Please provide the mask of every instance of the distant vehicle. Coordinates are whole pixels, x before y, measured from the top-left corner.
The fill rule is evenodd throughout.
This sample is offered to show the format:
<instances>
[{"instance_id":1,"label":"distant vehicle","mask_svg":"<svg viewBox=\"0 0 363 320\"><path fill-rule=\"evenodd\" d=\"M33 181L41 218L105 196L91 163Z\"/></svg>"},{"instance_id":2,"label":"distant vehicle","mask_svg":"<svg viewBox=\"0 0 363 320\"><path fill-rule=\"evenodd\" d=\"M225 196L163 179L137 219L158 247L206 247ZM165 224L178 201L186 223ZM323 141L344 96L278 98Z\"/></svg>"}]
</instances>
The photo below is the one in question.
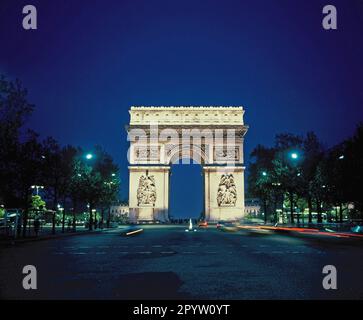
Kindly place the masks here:
<instances>
[{"instance_id":1,"label":"distant vehicle","mask_svg":"<svg viewBox=\"0 0 363 320\"><path fill-rule=\"evenodd\" d=\"M208 227L208 222L206 221L200 221L198 225L200 227Z\"/></svg>"},{"instance_id":2,"label":"distant vehicle","mask_svg":"<svg viewBox=\"0 0 363 320\"><path fill-rule=\"evenodd\" d=\"M363 234L363 225L359 225L355 226L352 228L351 229L352 232L354 233Z\"/></svg>"},{"instance_id":3,"label":"distant vehicle","mask_svg":"<svg viewBox=\"0 0 363 320\"><path fill-rule=\"evenodd\" d=\"M225 222L223 221L218 221L216 225L216 228L219 229L224 226Z\"/></svg>"},{"instance_id":4,"label":"distant vehicle","mask_svg":"<svg viewBox=\"0 0 363 320\"><path fill-rule=\"evenodd\" d=\"M219 223L217 224L217 228L223 231L237 231L239 230L237 224L232 222L222 222L224 223Z\"/></svg>"}]
</instances>

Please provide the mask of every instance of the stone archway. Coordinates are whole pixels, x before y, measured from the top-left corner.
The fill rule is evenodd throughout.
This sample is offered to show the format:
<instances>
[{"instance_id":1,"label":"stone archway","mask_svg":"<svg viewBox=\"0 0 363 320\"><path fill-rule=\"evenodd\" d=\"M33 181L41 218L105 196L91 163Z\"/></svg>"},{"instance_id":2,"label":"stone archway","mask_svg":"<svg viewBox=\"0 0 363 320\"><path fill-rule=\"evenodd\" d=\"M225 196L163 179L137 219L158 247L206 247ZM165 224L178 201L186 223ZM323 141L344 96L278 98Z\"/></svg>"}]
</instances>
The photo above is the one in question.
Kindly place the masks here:
<instances>
[{"instance_id":1,"label":"stone archway","mask_svg":"<svg viewBox=\"0 0 363 320\"><path fill-rule=\"evenodd\" d=\"M238 220L244 216L244 176L243 155L243 141L248 128L243 121L244 109L240 107L145 107L130 107L130 123L127 128L130 145L128 156L130 165L129 170L130 177L129 196L130 218L134 221L145 220L149 221L158 220L167 221L169 213L169 193L170 165L181 159L190 159L202 165L204 180L204 213L206 220L211 221L225 220L230 221Z\"/></svg>"}]
</instances>

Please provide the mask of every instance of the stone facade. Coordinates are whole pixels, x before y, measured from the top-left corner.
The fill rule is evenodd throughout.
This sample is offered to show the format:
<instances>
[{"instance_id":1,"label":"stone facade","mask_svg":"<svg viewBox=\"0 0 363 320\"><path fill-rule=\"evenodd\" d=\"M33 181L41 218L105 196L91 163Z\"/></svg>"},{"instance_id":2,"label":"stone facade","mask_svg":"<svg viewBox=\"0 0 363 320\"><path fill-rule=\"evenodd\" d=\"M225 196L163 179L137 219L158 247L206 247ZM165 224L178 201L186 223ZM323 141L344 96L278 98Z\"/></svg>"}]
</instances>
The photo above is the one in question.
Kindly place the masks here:
<instances>
[{"instance_id":1,"label":"stone facade","mask_svg":"<svg viewBox=\"0 0 363 320\"><path fill-rule=\"evenodd\" d=\"M244 107L201 106L197 107L192 106L148 107L130 107L130 123L127 128L130 147L128 155L129 159L130 186L129 191L130 218L134 220L168 220L170 166L182 159L191 159L202 166L204 175L205 213L206 220L238 220L244 216L244 178L243 155L243 140L248 128L243 121Z\"/></svg>"},{"instance_id":2,"label":"stone facade","mask_svg":"<svg viewBox=\"0 0 363 320\"><path fill-rule=\"evenodd\" d=\"M110 214L115 217L120 217L125 215L125 216L129 217L129 205L127 204L121 204L119 205L114 205L110 206Z\"/></svg>"}]
</instances>

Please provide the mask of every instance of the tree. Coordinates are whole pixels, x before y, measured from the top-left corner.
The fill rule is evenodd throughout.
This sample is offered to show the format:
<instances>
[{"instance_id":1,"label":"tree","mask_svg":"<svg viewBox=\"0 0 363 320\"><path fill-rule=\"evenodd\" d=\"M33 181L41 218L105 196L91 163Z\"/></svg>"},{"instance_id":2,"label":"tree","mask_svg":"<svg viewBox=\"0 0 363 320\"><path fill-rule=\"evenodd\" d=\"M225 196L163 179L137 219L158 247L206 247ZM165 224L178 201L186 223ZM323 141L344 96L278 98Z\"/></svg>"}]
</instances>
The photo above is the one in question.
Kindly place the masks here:
<instances>
[{"instance_id":1,"label":"tree","mask_svg":"<svg viewBox=\"0 0 363 320\"><path fill-rule=\"evenodd\" d=\"M30 197L30 201L29 208L30 217L34 219L35 218L39 218L40 214L46 210L46 202L38 195L34 195Z\"/></svg>"},{"instance_id":2,"label":"tree","mask_svg":"<svg viewBox=\"0 0 363 320\"><path fill-rule=\"evenodd\" d=\"M35 107L27 101L27 90L23 88L22 83L18 80L13 81L8 81L4 76L0 76L0 196L5 206L16 206L18 203L18 197L19 193L17 181L17 171L19 167L19 160L21 129L27 119Z\"/></svg>"},{"instance_id":3,"label":"tree","mask_svg":"<svg viewBox=\"0 0 363 320\"><path fill-rule=\"evenodd\" d=\"M346 147L344 142L335 146L327 152L327 154L324 160L324 166L326 178L327 200L332 206L339 208L339 221L343 223L343 204L348 202L349 196L347 189L347 185L348 183L346 169L345 152Z\"/></svg>"},{"instance_id":4,"label":"tree","mask_svg":"<svg viewBox=\"0 0 363 320\"><path fill-rule=\"evenodd\" d=\"M253 196L258 197L262 201L264 209L264 217L265 223L267 222L268 210L268 202L270 201L272 194L274 190L272 184L273 161L275 153L275 150L272 148L267 148L259 144L251 153L251 157L255 161L250 164L249 169L248 183L249 189L249 193Z\"/></svg>"},{"instance_id":5,"label":"tree","mask_svg":"<svg viewBox=\"0 0 363 320\"><path fill-rule=\"evenodd\" d=\"M302 187L303 196L306 198L309 212L309 223L312 223L313 201L314 196L313 191L313 183L317 170L319 164L322 160L324 155L323 146L314 132L308 132L303 140L303 144L304 160L301 166L302 168L301 177L303 182Z\"/></svg>"},{"instance_id":6,"label":"tree","mask_svg":"<svg viewBox=\"0 0 363 320\"><path fill-rule=\"evenodd\" d=\"M354 210L360 212L363 220L363 196L361 184L362 184L363 178L363 123L359 123L357 127L353 136L345 141L345 149L343 154L344 158L341 159L344 167L343 169L344 185L342 185L345 194L346 200L354 204Z\"/></svg>"},{"instance_id":7,"label":"tree","mask_svg":"<svg viewBox=\"0 0 363 320\"><path fill-rule=\"evenodd\" d=\"M93 226L93 209L100 205L104 207L114 201L118 193L119 187L119 182L117 178L118 169L109 155L99 147L95 147L94 161L91 163L86 163L82 156L80 155L74 160L74 167L71 182L72 193L74 197L84 202L88 205L89 213L89 229L92 230Z\"/></svg>"},{"instance_id":8,"label":"tree","mask_svg":"<svg viewBox=\"0 0 363 320\"><path fill-rule=\"evenodd\" d=\"M322 223L322 211L323 201L327 198L326 187L327 183L326 174L324 171L324 167L323 162L319 163L317 167L314 175L311 181L311 186L310 184L311 192L315 201L317 213L317 221L318 223Z\"/></svg>"},{"instance_id":9,"label":"tree","mask_svg":"<svg viewBox=\"0 0 363 320\"><path fill-rule=\"evenodd\" d=\"M14 191L18 199L18 203L24 209L23 224L23 236L26 236L26 228L28 219L29 207L29 202L28 200L32 192L31 185L42 185L42 171L43 161L42 154L43 150L41 145L38 140L38 136L34 131L29 131L25 142L20 145L16 165L16 174L15 179L16 182Z\"/></svg>"},{"instance_id":10,"label":"tree","mask_svg":"<svg viewBox=\"0 0 363 320\"><path fill-rule=\"evenodd\" d=\"M273 165L274 178L280 185L282 190L287 194L290 207L290 219L291 223L294 223L294 210L297 199L302 193L302 188L303 182L301 178L301 164L303 160L302 148L303 140L300 136L287 133L283 134L278 134L275 139L275 148L276 150Z\"/></svg>"},{"instance_id":11,"label":"tree","mask_svg":"<svg viewBox=\"0 0 363 320\"><path fill-rule=\"evenodd\" d=\"M101 209L101 223L103 226L104 218L104 214L106 210L110 210L110 205L116 201L118 196L120 186L120 182L118 178L118 168L116 164L114 164L113 160L110 155L105 152L101 147L97 146L95 149L98 162L96 162L95 169L99 171L103 180L103 188L99 202ZM110 223L110 214L108 214L107 227L109 227Z\"/></svg>"},{"instance_id":12,"label":"tree","mask_svg":"<svg viewBox=\"0 0 363 320\"><path fill-rule=\"evenodd\" d=\"M68 145L62 148L59 145L57 141L50 137L48 137L43 143L44 154L43 156L44 160L43 177L47 194L51 201L53 210L56 211L60 199L62 199L64 210L65 210L66 197L69 197L71 192L70 187L73 170L74 159L79 151L74 147ZM55 233L55 220L53 216L53 227L52 232ZM62 218L62 232L64 232L65 222ZM75 225L75 218L74 223Z\"/></svg>"}]
</instances>

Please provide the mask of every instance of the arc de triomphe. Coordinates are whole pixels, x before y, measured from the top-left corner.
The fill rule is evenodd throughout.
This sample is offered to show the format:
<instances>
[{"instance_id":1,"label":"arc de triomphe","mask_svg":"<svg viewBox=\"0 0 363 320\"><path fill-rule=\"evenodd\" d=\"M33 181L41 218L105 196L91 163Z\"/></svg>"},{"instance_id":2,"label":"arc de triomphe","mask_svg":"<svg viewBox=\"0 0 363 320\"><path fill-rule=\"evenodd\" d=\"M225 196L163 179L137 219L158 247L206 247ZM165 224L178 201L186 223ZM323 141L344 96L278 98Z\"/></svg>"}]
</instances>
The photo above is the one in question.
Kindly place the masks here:
<instances>
[{"instance_id":1,"label":"arc de triomphe","mask_svg":"<svg viewBox=\"0 0 363 320\"><path fill-rule=\"evenodd\" d=\"M129 201L130 217L132 221L144 220L153 221L158 220L167 221L169 214L169 185L171 165L179 162L183 164L193 162L201 164L204 178L204 216L207 221L215 221L219 220L232 221L242 218L244 214L244 176L243 147L244 137L248 129L243 120L244 111L243 107L203 107L181 107L152 107L136 106L130 108L130 123L127 128L130 145L128 156L129 160Z\"/></svg>"}]
</instances>

